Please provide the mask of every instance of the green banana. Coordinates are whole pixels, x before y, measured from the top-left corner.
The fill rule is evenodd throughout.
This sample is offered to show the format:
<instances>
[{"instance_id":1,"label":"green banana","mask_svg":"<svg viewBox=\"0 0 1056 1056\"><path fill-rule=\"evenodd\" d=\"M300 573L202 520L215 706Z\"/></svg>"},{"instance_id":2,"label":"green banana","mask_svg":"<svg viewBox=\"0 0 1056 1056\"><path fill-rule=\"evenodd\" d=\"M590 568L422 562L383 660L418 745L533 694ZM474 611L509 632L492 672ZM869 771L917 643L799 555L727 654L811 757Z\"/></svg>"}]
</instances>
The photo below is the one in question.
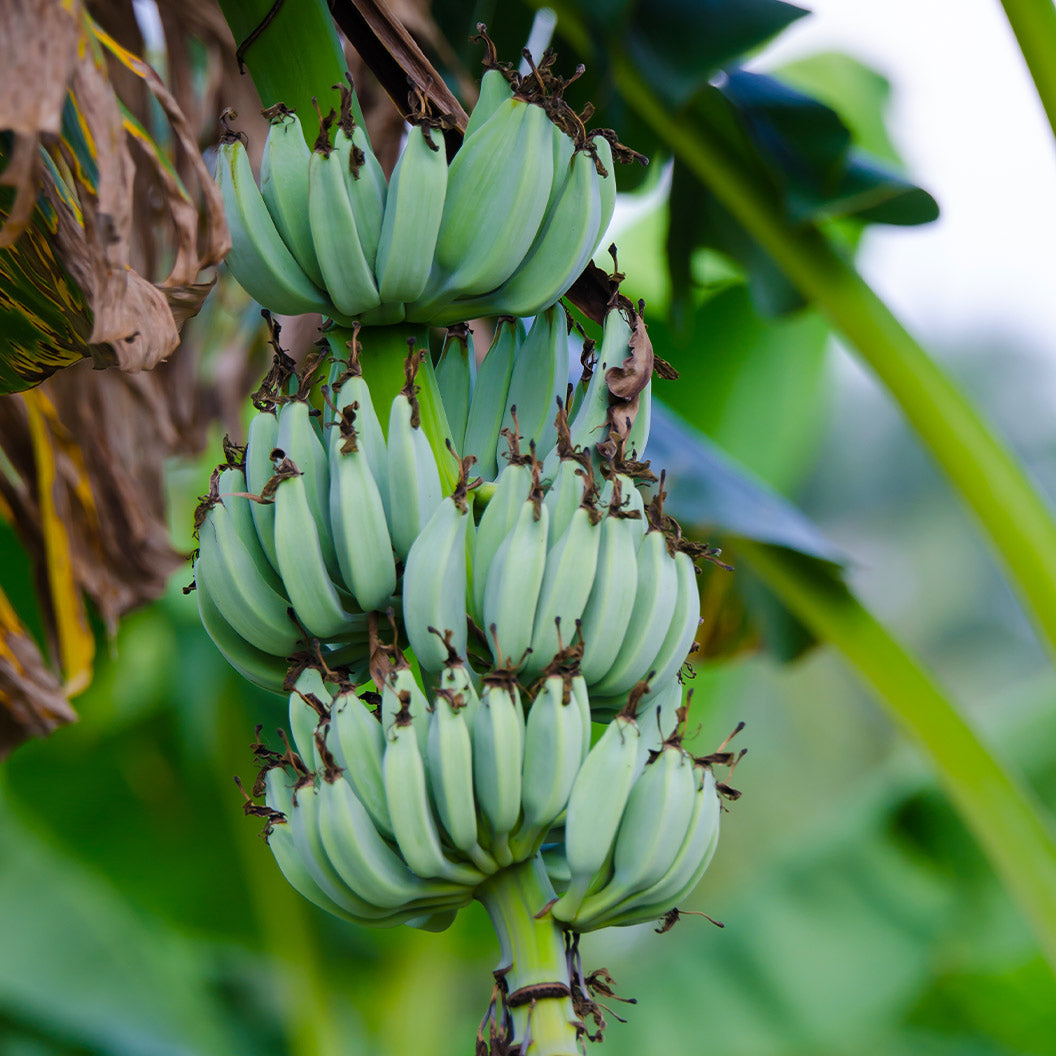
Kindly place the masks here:
<instances>
[{"instance_id":1,"label":"green banana","mask_svg":"<svg viewBox=\"0 0 1056 1056\"><path fill-rule=\"evenodd\" d=\"M220 189L232 242L226 261L233 275L250 296L272 311L289 315L318 312L331 315L333 308L326 296L305 274L283 240L254 179L245 146L236 136L221 143L217 153L216 181Z\"/></svg>"},{"instance_id":2,"label":"green banana","mask_svg":"<svg viewBox=\"0 0 1056 1056\"><path fill-rule=\"evenodd\" d=\"M384 504L358 431L359 413L350 406L346 406L339 424L332 428L329 439L330 488L329 510L336 556L341 575L360 608L367 612L386 609L396 589L397 575Z\"/></svg>"},{"instance_id":3,"label":"green banana","mask_svg":"<svg viewBox=\"0 0 1056 1056\"><path fill-rule=\"evenodd\" d=\"M445 339L443 350L435 369L437 383L451 432L451 439L456 451L461 452L463 448L471 398L476 372L472 331L467 327L450 328Z\"/></svg>"},{"instance_id":4,"label":"green banana","mask_svg":"<svg viewBox=\"0 0 1056 1056\"><path fill-rule=\"evenodd\" d=\"M327 451L316 431L311 419L311 409L306 401L295 399L283 404L278 413L277 446L301 471L308 503L315 525L323 558L331 580L340 581L342 571L337 558L330 521L330 471Z\"/></svg>"},{"instance_id":5,"label":"green banana","mask_svg":"<svg viewBox=\"0 0 1056 1056\"><path fill-rule=\"evenodd\" d=\"M685 840L668 871L650 887L625 899L596 919L576 922L576 930L592 930L604 926L624 926L656 920L662 917L695 889L710 864L718 843L721 809L714 777L709 769L699 768L704 770L694 798L693 811Z\"/></svg>"},{"instance_id":6,"label":"green banana","mask_svg":"<svg viewBox=\"0 0 1056 1056\"><path fill-rule=\"evenodd\" d=\"M298 677L294 685L294 691L289 694L289 724L294 746L305 764L318 767L321 762L315 737L323 717L314 705L310 704L308 697L314 697L322 709L330 709L332 694L327 690L322 677L314 668L306 668Z\"/></svg>"},{"instance_id":7,"label":"green banana","mask_svg":"<svg viewBox=\"0 0 1056 1056\"><path fill-rule=\"evenodd\" d=\"M667 539L662 531L650 530L642 541L637 557L637 579L635 596L627 631L618 656L609 670L591 689L592 698L621 697L650 674L652 661L656 658L670 627L677 600L678 574L676 564L667 549Z\"/></svg>"},{"instance_id":8,"label":"green banana","mask_svg":"<svg viewBox=\"0 0 1056 1056\"><path fill-rule=\"evenodd\" d=\"M604 137L595 135L593 142L597 157L606 174L599 179L601 210L599 228L595 250L601 245L608 245L605 239L613 214L616 201L617 188L614 173L615 169L610 142Z\"/></svg>"},{"instance_id":9,"label":"green banana","mask_svg":"<svg viewBox=\"0 0 1056 1056\"><path fill-rule=\"evenodd\" d=\"M674 560L677 574L676 603L668 631L656 655L649 665L656 672L650 683L658 688L657 695L675 678L686 660L700 622L700 601L696 577L696 568L688 554L679 551ZM651 703L651 696L648 692L642 699L642 704Z\"/></svg>"},{"instance_id":10,"label":"green banana","mask_svg":"<svg viewBox=\"0 0 1056 1056\"><path fill-rule=\"evenodd\" d=\"M600 525L599 547L594 581L581 618L581 631L584 649L580 667L583 677L589 685L595 684L609 672L618 657L630 624L637 586L637 546L640 534L632 521L617 515L610 509Z\"/></svg>"},{"instance_id":11,"label":"green banana","mask_svg":"<svg viewBox=\"0 0 1056 1056\"><path fill-rule=\"evenodd\" d=\"M269 826L266 838L269 847L282 873L294 889L310 902L335 916L357 924L374 923L349 912L322 889L310 872L298 849L290 820L294 809L291 796L292 786L288 785L289 777L282 768L272 768L266 775L266 802L268 807L283 814L284 820L275 820Z\"/></svg>"},{"instance_id":12,"label":"green banana","mask_svg":"<svg viewBox=\"0 0 1056 1056\"><path fill-rule=\"evenodd\" d=\"M501 544L487 571L483 604L484 627L493 651L500 652L499 663L504 657L509 663L518 664L531 643L536 609L547 560L548 511L539 499L531 496L522 506L515 525Z\"/></svg>"},{"instance_id":13,"label":"green banana","mask_svg":"<svg viewBox=\"0 0 1056 1056\"><path fill-rule=\"evenodd\" d=\"M354 626L328 573L315 521L310 507L303 474L287 459L284 464L289 475L280 480L275 492L275 545L280 572L297 616L309 633L322 639L338 638L350 632Z\"/></svg>"},{"instance_id":14,"label":"green banana","mask_svg":"<svg viewBox=\"0 0 1056 1056\"><path fill-rule=\"evenodd\" d=\"M539 456L553 447L557 438L555 421L556 409L555 397L564 398L568 380L568 333L565 312L559 307L552 307L537 315L525 340L517 350L506 398L506 409L502 421L502 429L514 429L513 408L516 408L517 424L524 447L534 441ZM505 441L500 431L496 454L497 463L501 465L500 448L505 449Z\"/></svg>"},{"instance_id":15,"label":"green banana","mask_svg":"<svg viewBox=\"0 0 1056 1056\"><path fill-rule=\"evenodd\" d=\"M390 531L393 546L399 559L406 558L416 538L442 500L440 475L429 441L422 429L415 426L412 405L406 394L401 391L392 402L388 428L388 479Z\"/></svg>"},{"instance_id":16,"label":"green banana","mask_svg":"<svg viewBox=\"0 0 1056 1056\"><path fill-rule=\"evenodd\" d=\"M448 172L447 160L442 137L436 142L431 130L423 126L411 126L406 143L393 171L388 190L377 250L375 270L381 302L413 302L423 294L430 273L446 195Z\"/></svg>"},{"instance_id":17,"label":"green banana","mask_svg":"<svg viewBox=\"0 0 1056 1056\"><path fill-rule=\"evenodd\" d=\"M424 879L434 877L474 887L484 878L478 869L452 862L445 856L430 804L426 775L418 740L408 714L400 713L386 734L386 747L383 762L384 784L395 836L401 854L412 872Z\"/></svg>"},{"instance_id":18,"label":"green banana","mask_svg":"<svg viewBox=\"0 0 1056 1056\"><path fill-rule=\"evenodd\" d=\"M501 104L512 97L512 88L503 73L494 67L485 71L482 77L477 101L470 113L464 136L464 142L477 132L495 112Z\"/></svg>"},{"instance_id":19,"label":"green banana","mask_svg":"<svg viewBox=\"0 0 1056 1056\"><path fill-rule=\"evenodd\" d=\"M381 703L380 712L383 731L387 736L399 717L409 718L417 736L419 747L424 759L427 746L429 703L406 658L401 657L381 688Z\"/></svg>"},{"instance_id":20,"label":"green banana","mask_svg":"<svg viewBox=\"0 0 1056 1056\"><path fill-rule=\"evenodd\" d=\"M442 501L413 543L407 556L403 579L403 608L404 626L411 647L420 665L428 672L438 672L447 662L450 647L458 656L465 656L467 645L467 587L466 532L470 519L469 506L463 493L456 492Z\"/></svg>"},{"instance_id":21,"label":"green banana","mask_svg":"<svg viewBox=\"0 0 1056 1056\"><path fill-rule=\"evenodd\" d=\"M259 497L274 473L274 465L270 453L277 447L278 425L276 414L269 412L260 412L252 418L249 426L245 462L245 476L248 490ZM250 509L259 542L273 568L278 569L274 540L274 507L272 502L251 502Z\"/></svg>"},{"instance_id":22,"label":"green banana","mask_svg":"<svg viewBox=\"0 0 1056 1056\"><path fill-rule=\"evenodd\" d=\"M598 558L601 530L599 513L592 507L580 506L574 513L566 531L548 551L531 634L531 653L525 662L523 674L527 680L537 675L550 664L563 644L570 641L591 593Z\"/></svg>"},{"instance_id":23,"label":"green banana","mask_svg":"<svg viewBox=\"0 0 1056 1056\"><path fill-rule=\"evenodd\" d=\"M338 133L341 146L323 151L318 144L309 162L309 221L317 256L330 296L337 311L346 317L354 317L378 306L381 300L375 284L371 260L367 259L358 229L355 211L346 186L345 174L349 164L351 142Z\"/></svg>"},{"instance_id":24,"label":"green banana","mask_svg":"<svg viewBox=\"0 0 1056 1056\"><path fill-rule=\"evenodd\" d=\"M272 577L265 578L238 534L235 519L220 501L210 509L199 529L198 578L206 582L211 597L224 618L240 636L256 648L280 657L286 657L296 650L302 635L287 614L291 601L272 585Z\"/></svg>"},{"instance_id":25,"label":"green banana","mask_svg":"<svg viewBox=\"0 0 1056 1056\"><path fill-rule=\"evenodd\" d=\"M393 830L385 795L382 768L385 739L381 722L353 692L344 692L335 697L331 713L331 729L335 736L327 739L330 747L358 798L367 810L377 829L387 838L392 836Z\"/></svg>"},{"instance_id":26,"label":"green banana","mask_svg":"<svg viewBox=\"0 0 1056 1056\"><path fill-rule=\"evenodd\" d=\"M632 785L640 731L635 720L620 713L606 728L601 737L588 753L572 787L565 822L565 849L571 877L568 889L551 909L554 918L563 923L572 923L598 871L602 869L610 854Z\"/></svg>"},{"instance_id":27,"label":"green banana","mask_svg":"<svg viewBox=\"0 0 1056 1056\"><path fill-rule=\"evenodd\" d=\"M437 242L434 271L438 273L440 293L465 297L487 292L501 285L514 271L529 248L542 221L553 180L553 164L549 117L541 107L512 97L502 103L474 136L465 141L449 167L447 193ZM481 217L488 217L488 238L480 238Z\"/></svg>"},{"instance_id":28,"label":"green banana","mask_svg":"<svg viewBox=\"0 0 1056 1056\"><path fill-rule=\"evenodd\" d=\"M507 672L499 671L485 677L479 708L474 717L472 731L473 761L473 777L477 803L488 831L488 849L499 866L508 866L514 859L508 842L510 833L516 828L520 814L522 785L521 779L525 726L522 707L516 684Z\"/></svg>"},{"instance_id":29,"label":"green banana","mask_svg":"<svg viewBox=\"0 0 1056 1056\"><path fill-rule=\"evenodd\" d=\"M345 409L354 406L357 444L363 452L386 509L388 500L387 475L387 457L384 433L367 383L359 371L358 361L334 388L334 414L339 419Z\"/></svg>"},{"instance_id":30,"label":"green banana","mask_svg":"<svg viewBox=\"0 0 1056 1056\"><path fill-rule=\"evenodd\" d=\"M206 577L200 575L197 562L195 566L196 594L199 614L204 628L226 661L240 674L253 684L272 692L282 694L288 665L285 659L263 651L245 641L224 618L211 595Z\"/></svg>"},{"instance_id":31,"label":"green banana","mask_svg":"<svg viewBox=\"0 0 1056 1056\"><path fill-rule=\"evenodd\" d=\"M472 771L472 740L466 713L468 702L463 694L441 689L434 699L429 718L427 745L428 776L433 799L443 827L452 845L472 860L483 873L490 874L496 870L497 864L481 847L478 840L478 823Z\"/></svg>"},{"instance_id":32,"label":"green banana","mask_svg":"<svg viewBox=\"0 0 1056 1056\"><path fill-rule=\"evenodd\" d=\"M319 792L319 827L323 845L338 874L352 891L365 900L382 908L396 909L403 906L460 899L467 902L470 894L459 885L422 879L413 874L402 859L376 830L369 814L347 781L339 776L321 781Z\"/></svg>"},{"instance_id":33,"label":"green banana","mask_svg":"<svg viewBox=\"0 0 1056 1056\"><path fill-rule=\"evenodd\" d=\"M544 503L549 511L549 528L548 542L551 547L564 533L575 512L580 506L583 499L585 470L577 460L569 458L561 458L551 483L544 497Z\"/></svg>"},{"instance_id":34,"label":"green banana","mask_svg":"<svg viewBox=\"0 0 1056 1056\"><path fill-rule=\"evenodd\" d=\"M550 675L533 701L526 718L521 789L522 820L520 828L510 844L515 860L532 854L551 826L566 808L571 790L590 745L584 743L582 717L570 687L561 675Z\"/></svg>"},{"instance_id":35,"label":"green banana","mask_svg":"<svg viewBox=\"0 0 1056 1056\"><path fill-rule=\"evenodd\" d=\"M624 899L648 888L665 876L673 864L687 836L695 802L696 784L693 761L679 744L668 742L645 768L632 787L614 844L614 875L605 887L585 899L578 913L588 919L605 913Z\"/></svg>"},{"instance_id":36,"label":"green banana","mask_svg":"<svg viewBox=\"0 0 1056 1056\"><path fill-rule=\"evenodd\" d=\"M308 218L308 170L311 153L305 140L300 122L296 114L280 105L274 108L261 162L261 194L281 237L309 279L320 289L325 285L316 255Z\"/></svg>"},{"instance_id":37,"label":"green banana","mask_svg":"<svg viewBox=\"0 0 1056 1056\"><path fill-rule=\"evenodd\" d=\"M343 168L346 189L356 223L356 228L365 258L372 269L375 265L387 194L387 182L380 164L361 125L355 123L351 116L343 116L334 138L334 149L346 162Z\"/></svg>"},{"instance_id":38,"label":"green banana","mask_svg":"<svg viewBox=\"0 0 1056 1056\"><path fill-rule=\"evenodd\" d=\"M483 625L483 609L486 575L502 542L515 525L532 487L532 472L528 465L519 462L508 465L500 472L492 495L477 527L473 553L473 612L477 623Z\"/></svg>"},{"instance_id":39,"label":"green banana","mask_svg":"<svg viewBox=\"0 0 1056 1056\"><path fill-rule=\"evenodd\" d=\"M581 274L593 255L601 235L602 211L602 193L593 158L585 151L576 151L563 172L555 172L555 186L560 178L561 189L551 200L538 232L523 260L511 276L489 299L504 312L520 316L533 314L556 302ZM557 135L571 146L570 138L556 129Z\"/></svg>"},{"instance_id":40,"label":"green banana","mask_svg":"<svg viewBox=\"0 0 1056 1056\"><path fill-rule=\"evenodd\" d=\"M498 319L492 343L478 370L467 418L462 454L476 458L475 469L486 481L496 477L496 451L517 349L523 337L522 324L511 318Z\"/></svg>"}]
</instances>

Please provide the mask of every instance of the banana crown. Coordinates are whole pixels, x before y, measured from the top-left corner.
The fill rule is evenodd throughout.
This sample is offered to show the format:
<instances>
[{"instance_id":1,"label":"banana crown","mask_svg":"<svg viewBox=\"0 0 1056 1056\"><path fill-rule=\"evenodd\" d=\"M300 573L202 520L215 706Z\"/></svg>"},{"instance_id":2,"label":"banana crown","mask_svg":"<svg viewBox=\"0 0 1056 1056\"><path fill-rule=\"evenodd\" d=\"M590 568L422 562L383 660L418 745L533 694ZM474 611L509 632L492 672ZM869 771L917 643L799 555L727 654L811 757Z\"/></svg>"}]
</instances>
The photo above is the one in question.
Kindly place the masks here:
<instances>
[{"instance_id":1,"label":"banana crown","mask_svg":"<svg viewBox=\"0 0 1056 1056\"><path fill-rule=\"evenodd\" d=\"M367 324L425 323L448 325L488 315L531 316L556 303L585 268L604 238L615 203L614 161L647 160L618 143L612 130L586 130L592 106L577 115L563 95L582 70L567 79L557 75L552 51L524 77L496 59L492 43L482 34L487 46L484 80L461 145L449 164L444 136L452 127L448 118L433 113L426 94L415 88L408 101L410 132L390 178L386 178L363 126L354 119L358 108L351 85L341 85L339 107L321 115L313 149L307 147L312 132L281 102L263 112L272 124L262 155L260 185L254 180L243 141L229 131L218 154L217 176L233 241L228 267L245 290L266 309L286 314L318 312L346 326L355 318ZM485 217L488 237L480 237Z\"/></svg>"}]
</instances>

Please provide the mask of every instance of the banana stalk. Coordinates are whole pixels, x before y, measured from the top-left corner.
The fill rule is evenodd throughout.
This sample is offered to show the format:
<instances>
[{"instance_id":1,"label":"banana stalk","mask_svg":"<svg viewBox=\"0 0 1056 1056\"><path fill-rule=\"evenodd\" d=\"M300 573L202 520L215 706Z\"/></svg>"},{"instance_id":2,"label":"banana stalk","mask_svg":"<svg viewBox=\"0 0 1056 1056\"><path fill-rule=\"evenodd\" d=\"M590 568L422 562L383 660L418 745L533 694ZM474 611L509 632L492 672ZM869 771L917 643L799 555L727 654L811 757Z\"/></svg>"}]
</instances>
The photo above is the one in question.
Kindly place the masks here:
<instances>
[{"instance_id":1,"label":"banana stalk","mask_svg":"<svg viewBox=\"0 0 1056 1056\"><path fill-rule=\"evenodd\" d=\"M548 912L537 916L556 897L541 857L537 856L496 873L477 889L474 896L486 909L500 941L503 956L498 968L503 970L508 992L507 1002L513 1023L512 1045L530 1045L532 1056L578 1056L577 1027L578 1017L572 1007L569 972L562 929Z\"/></svg>"}]
</instances>

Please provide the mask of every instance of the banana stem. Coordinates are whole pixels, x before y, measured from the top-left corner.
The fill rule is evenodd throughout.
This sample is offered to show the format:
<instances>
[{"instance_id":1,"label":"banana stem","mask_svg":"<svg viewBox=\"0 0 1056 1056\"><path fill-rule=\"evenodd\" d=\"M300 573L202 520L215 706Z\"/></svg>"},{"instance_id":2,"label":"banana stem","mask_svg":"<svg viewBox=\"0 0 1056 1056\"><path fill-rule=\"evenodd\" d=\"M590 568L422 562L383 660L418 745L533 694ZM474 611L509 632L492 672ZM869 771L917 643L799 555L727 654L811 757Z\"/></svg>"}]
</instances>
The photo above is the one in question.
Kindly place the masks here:
<instances>
[{"instance_id":1,"label":"banana stem","mask_svg":"<svg viewBox=\"0 0 1056 1056\"><path fill-rule=\"evenodd\" d=\"M513 1032L511 1043L521 1046L522 1056L579 1056L578 1020L571 1003L569 973L562 930L548 912L540 919L535 915L556 897L540 855L496 873L478 889L476 896L488 912L502 949L502 960L496 972L505 980ZM525 987L536 988L539 995L533 999ZM564 987L565 993L554 997L552 991ZM501 1009L494 1014L501 1017Z\"/></svg>"}]
</instances>

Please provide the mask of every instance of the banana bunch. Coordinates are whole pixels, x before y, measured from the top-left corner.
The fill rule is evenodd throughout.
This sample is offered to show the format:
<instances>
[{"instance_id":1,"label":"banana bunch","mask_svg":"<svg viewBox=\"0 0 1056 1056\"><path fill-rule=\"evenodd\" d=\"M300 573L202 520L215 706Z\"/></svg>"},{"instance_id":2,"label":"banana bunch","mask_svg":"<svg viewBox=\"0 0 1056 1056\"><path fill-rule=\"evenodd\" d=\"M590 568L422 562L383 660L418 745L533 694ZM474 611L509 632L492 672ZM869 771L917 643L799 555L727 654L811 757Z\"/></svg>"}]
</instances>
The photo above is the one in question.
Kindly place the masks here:
<instances>
[{"instance_id":1,"label":"banana bunch","mask_svg":"<svg viewBox=\"0 0 1056 1056\"><path fill-rule=\"evenodd\" d=\"M260 398L264 408L252 419L245 451L229 451L229 464L217 470L196 517L199 546L194 568L200 614L205 628L226 659L248 679L270 690L282 692L290 658L318 650L328 665L346 668L352 681L366 681L369 657L369 613L401 610L397 567L442 502L439 468L418 418L412 363L406 387L391 401L385 435L356 359L333 379L331 402L325 417L326 436L305 392L286 392L281 386Z\"/></svg>"},{"instance_id":2,"label":"banana bunch","mask_svg":"<svg viewBox=\"0 0 1056 1056\"><path fill-rule=\"evenodd\" d=\"M660 736L645 734L630 710L619 713L590 751L572 785L559 850L549 849L544 858L560 899L550 908L554 918L573 931L586 931L659 919L693 891L710 863L719 837L720 800L711 762L717 757L694 758L682 746L681 737L686 711L681 706L682 687L674 681L665 686L655 712Z\"/></svg>"},{"instance_id":3,"label":"banana bunch","mask_svg":"<svg viewBox=\"0 0 1056 1056\"><path fill-rule=\"evenodd\" d=\"M525 717L520 693L508 669L495 669L476 685L471 671L452 655L429 702L406 665L390 669L376 708L331 674L307 667L298 677L289 698L290 743L282 755L260 747L264 767L256 788L264 795L268 842L283 874L303 896L337 916L372 927L409 925L437 930L447 926L480 885L499 870L541 853L559 898L549 910L564 928L581 931L658 919L693 890L709 864L718 840L720 806L713 764L727 761L723 753L695 759L680 744L685 720L681 685L672 679L656 703L656 732L644 732L629 710L617 716L591 749L589 704L581 682L569 671L549 676L537 688Z\"/></svg>"},{"instance_id":4,"label":"banana bunch","mask_svg":"<svg viewBox=\"0 0 1056 1056\"><path fill-rule=\"evenodd\" d=\"M487 71L461 147L449 165L442 133L444 120L430 116L427 98L419 91L411 97L410 132L388 182L362 126L355 121L352 89L342 85L340 115L331 110L323 119L313 149L309 149L299 117L280 103L265 112L271 123L262 158L260 187L255 183L243 139L225 127L215 170L233 240L228 262L235 279L263 306L279 314L321 313L341 323L394 324L403 321L446 325L485 315L530 316L557 302L584 269L607 231L615 203L614 138L606 130L591 134L561 96L567 83L551 72L549 64L525 78L495 65ZM615 143L615 156L624 161L636 155Z\"/></svg>"}]
</instances>

